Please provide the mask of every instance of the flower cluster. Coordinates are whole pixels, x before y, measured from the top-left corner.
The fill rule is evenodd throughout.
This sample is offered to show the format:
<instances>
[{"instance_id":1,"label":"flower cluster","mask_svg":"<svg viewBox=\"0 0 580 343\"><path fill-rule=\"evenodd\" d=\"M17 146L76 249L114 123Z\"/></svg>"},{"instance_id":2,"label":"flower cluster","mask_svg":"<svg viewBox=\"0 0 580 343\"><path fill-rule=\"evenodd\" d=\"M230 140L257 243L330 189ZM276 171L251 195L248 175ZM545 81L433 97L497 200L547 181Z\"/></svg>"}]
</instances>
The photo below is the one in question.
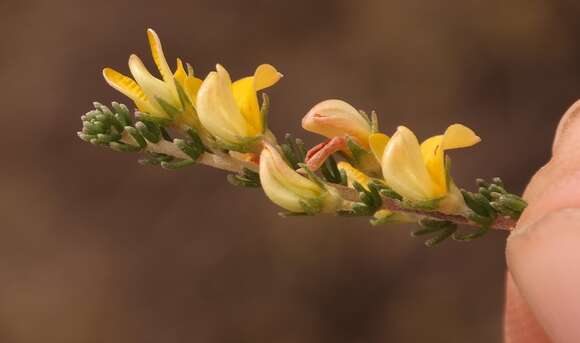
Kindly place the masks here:
<instances>
[{"instance_id":1,"label":"flower cluster","mask_svg":"<svg viewBox=\"0 0 580 343\"><path fill-rule=\"evenodd\" d=\"M153 30L149 29L147 34L152 56L161 76L161 80L151 74L137 55L130 55L129 66L133 79L110 68L103 69L103 75L108 84L133 100L142 116L185 130L190 128L195 129L205 135L219 147L241 152L259 151L259 144L266 132L265 119L258 103L257 92L276 84L282 76L273 66L266 64L258 66L253 75L232 82L229 74L223 66L216 64L216 70L209 73L203 81L194 75L193 68L188 63L186 72L182 61L178 57L176 71L172 72L166 59L159 37Z\"/></svg>"},{"instance_id":2,"label":"flower cluster","mask_svg":"<svg viewBox=\"0 0 580 343\"><path fill-rule=\"evenodd\" d=\"M312 165L317 168L328 155L338 151L343 152L346 159L350 159L359 169L350 166L351 173L369 174L380 178L382 182L399 195L410 206L432 208L451 214L464 214L467 208L449 173L446 163L446 150L468 147L478 143L481 139L468 127L458 124L450 125L444 134L431 137L420 144L414 133L405 126L399 126L391 137L378 131L376 119L370 120L364 112L356 110L353 106L341 100L326 100L316 105L307 113L302 122L303 129L320 134L330 139L324 146L317 148L317 152L311 155L316 160ZM379 166L379 174L377 175L375 165ZM333 147L327 151L324 147Z\"/></svg>"},{"instance_id":3,"label":"flower cluster","mask_svg":"<svg viewBox=\"0 0 580 343\"><path fill-rule=\"evenodd\" d=\"M261 187L271 201L293 214L333 213L371 216L374 224L397 221L419 221L425 228L416 234L440 232L429 244L438 242L455 233L457 223L480 226L481 230L469 237L475 237L491 227L517 218L526 205L521 198L507 192L500 181L481 183L480 192L475 194L459 189L451 177L448 150L471 147L481 140L470 128L460 124L452 124L441 134L429 138L420 143L415 134L405 126L397 126L390 136L379 130L378 116L374 111L369 115L342 100L325 100L312 107L301 120L304 130L326 137L325 141L306 151L301 141L288 138L281 144L269 129L266 120L269 109L269 99L263 92L261 104L257 93L276 84L283 76L270 64L259 65L251 75L233 82L227 70L220 64L203 78L195 75L192 66L177 59L175 71L170 69L157 33L149 29L147 34L152 56L161 77L153 76L135 54L129 57L129 68L132 78L110 68L103 69L103 76L108 84L131 99L136 107L135 120L131 118L127 107L113 102L112 109L95 102L95 109L83 116L83 130L78 133L80 138L94 144L108 146L118 151L142 151L151 155L144 163L160 165L168 169L182 168L195 162L234 172L228 179L234 184L250 187Z\"/></svg>"}]
</instances>

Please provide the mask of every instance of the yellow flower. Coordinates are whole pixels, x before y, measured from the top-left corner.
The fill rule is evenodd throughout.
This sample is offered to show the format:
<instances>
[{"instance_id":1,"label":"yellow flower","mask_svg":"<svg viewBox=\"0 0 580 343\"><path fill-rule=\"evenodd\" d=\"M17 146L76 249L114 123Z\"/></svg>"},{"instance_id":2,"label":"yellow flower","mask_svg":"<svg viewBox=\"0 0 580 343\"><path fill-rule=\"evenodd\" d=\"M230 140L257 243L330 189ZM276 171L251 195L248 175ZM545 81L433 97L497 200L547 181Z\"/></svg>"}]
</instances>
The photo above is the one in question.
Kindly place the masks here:
<instances>
[{"instance_id":1,"label":"yellow flower","mask_svg":"<svg viewBox=\"0 0 580 343\"><path fill-rule=\"evenodd\" d=\"M129 59L129 68L134 79L124 75L110 68L103 69L103 75L108 84L133 100L140 111L153 118L161 120L171 120L179 125L196 126L197 118L194 107L198 91L202 81L194 76L192 68L188 65L188 73L184 69L182 61L178 58L175 74L172 73L165 57L159 37L152 29L148 29L147 34L152 56L162 78L158 79L149 72L139 57L132 54Z\"/></svg>"},{"instance_id":2,"label":"yellow flower","mask_svg":"<svg viewBox=\"0 0 580 343\"><path fill-rule=\"evenodd\" d=\"M426 140L420 145L415 135L406 127L400 125L392 138L379 134L373 134L369 139L372 150L380 161L384 178L389 187L401 195L405 199L416 202L423 202L442 198L449 194L451 181L448 177L445 165L445 150L468 147L478 143L480 139L471 129L459 124L455 124L448 127L444 134L432 137Z\"/></svg>"},{"instance_id":3,"label":"yellow flower","mask_svg":"<svg viewBox=\"0 0 580 343\"><path fill-rule=\"evenodd\" d=\"M332 138L347 135L355 139L363 147L368 148L368 137L372 132L371 124L352 106L346 102L341 100L332 99L323 101L313 107L305 116L302 121L302 126L305 130L322 135L328 138Z\"/></svg>"},{"instance_id":4,"label":"yellow flower","mask_svg":"<svg viewBox=\"0 0 580 343\"><path fill-rule=\"evenodd\" d=\"M259 174L262 187L265 193L272 202L289 211L297 213L304 212L310 213L325 212L332 212L340 205L341 199L337 193L331 188L326 187L299 174L290 167L280 154L277 148L267 143L266 143L260 157L260 169Z\"/></svg>"},{"instance_id":5,"label":"yellow flower","mask_svg":"<svg viewBox=\"0 0 580 343\"><path fill-rule=\"evenodd\" d=\"M283 76L273 66L266 64L260 65L252 76L244 78L232 83L229 73L222 66L218 64L215 71L210 73L203 82L197 97L197 107L199 118L203 126L226 148L243 152L249 150L248 146L260 139L266 130L266 124L258 104L257 92L275 84Z\"/></svg>"}]
</instances>

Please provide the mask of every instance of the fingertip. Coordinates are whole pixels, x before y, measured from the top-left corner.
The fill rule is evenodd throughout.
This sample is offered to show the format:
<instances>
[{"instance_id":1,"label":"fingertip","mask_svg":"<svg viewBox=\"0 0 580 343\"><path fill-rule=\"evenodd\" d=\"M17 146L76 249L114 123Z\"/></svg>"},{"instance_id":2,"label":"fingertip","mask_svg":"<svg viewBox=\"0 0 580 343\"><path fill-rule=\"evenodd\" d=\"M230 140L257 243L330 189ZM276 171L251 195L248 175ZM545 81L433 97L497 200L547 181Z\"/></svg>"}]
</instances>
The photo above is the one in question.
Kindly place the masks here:
<instances>
[{"instance_id":1,"label":"fingertip","mask_svg":"<svg viewBox=\"0 0 580 343\"><path fill-rule=\"evenodd\" d=\"M529 306L543 328L552 340L560 342L580 342L580 327L577 323L580 316L580 298L577 294L580 287L580 268L576 265L580 258L580 208L556 210L534 223L518 229L509 237L507 247L507 258L508 266L519 291Z\"/></svg>"}]
</instances>

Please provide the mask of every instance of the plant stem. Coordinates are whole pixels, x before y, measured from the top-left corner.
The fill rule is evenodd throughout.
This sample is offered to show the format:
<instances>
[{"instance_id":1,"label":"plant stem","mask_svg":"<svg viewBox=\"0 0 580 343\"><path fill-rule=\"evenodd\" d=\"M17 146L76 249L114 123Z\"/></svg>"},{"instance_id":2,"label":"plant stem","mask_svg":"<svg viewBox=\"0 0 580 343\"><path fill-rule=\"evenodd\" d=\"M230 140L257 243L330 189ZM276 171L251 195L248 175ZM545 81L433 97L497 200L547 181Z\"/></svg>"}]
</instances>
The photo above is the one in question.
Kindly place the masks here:
<instances>
[{"instance_id":1,"label":"plant stem","mask_svg":"<svg viewBox=\"0 0 580 343\"><path fill-rule=\"evenodd\" d=\"M386 197L382 197L383 203L383 208L393 212L400 212L407 213L439 220L446 220L457 224L477 227L481 227L481 225L470 220L464 216L448 214L436 211L430 211L406 208L401 206L398 201ZM335 189L343 199L350 201L359 201L358 192L354 189L342 185L326 183L327 185ZM510 231L515 227L516 221L510 217L498 216L495 221L491 224L490 228L499 230Z\"/></svg>"},{"instance_id":2,"label":"plant stem","mask_svg":"<svg viewBox=\"0 0 580 343\"><path fill-rule=\"evenodd\" d=\"M258 171L258 166L254 163L249 162L236 159L225 153L216 154L205 152L194 162L214 168L236 173L241 173L245 167L246 168L256 172ZM157 143L148 142L145 150L150 152L168 155L183 160L192 160L189 156L182 151L173 143L163 139L162 139ZM135 145L136 143L129 135L124 134L121 141L128 144Z\"/></svg>"}]
</instances>

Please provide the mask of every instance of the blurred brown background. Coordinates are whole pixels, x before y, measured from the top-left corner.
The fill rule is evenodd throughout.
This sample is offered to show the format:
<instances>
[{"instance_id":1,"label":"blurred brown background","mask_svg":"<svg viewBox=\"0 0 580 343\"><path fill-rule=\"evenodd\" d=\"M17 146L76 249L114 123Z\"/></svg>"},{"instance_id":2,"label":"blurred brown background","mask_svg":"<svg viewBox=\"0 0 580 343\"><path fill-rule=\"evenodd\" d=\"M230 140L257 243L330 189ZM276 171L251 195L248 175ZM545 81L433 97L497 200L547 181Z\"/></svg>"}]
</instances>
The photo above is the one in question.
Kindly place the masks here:
<instances>
[{"instance_id":1,"label":"blurred brown background","mask_svg":"<svg viewBox=\"0 0 580 343\"><path fill-rule=\"evenodd\" d=\"M0 1L0 26L3 34L0 58L0 88L3 148L0 172L0 343L105 342L499 342L501 338L505 233L495 232L471 245L449 242L434 250L423 247L422 240L408 238L411 227L387 226L373 229L365 220L328 217L282 219L260 191L234 188L225 183L225 174L199 166L176 172L137 165L136 156L110 152L81 142L74 134L81 126L79 116L90 109L92 100L130 102L105 84L99 73L105 65L126 72L129 53L137 53L152 67L144 29L154 27L161 36L169 61L178 56L192 63L203 76L218 62L225 64L236 78L250 74L259 63L268 62L278 67L287 77L268 92L272 98L271 127L276 132L302 134L311 145L320 139L300 131L299 120L314 102L331 97L344 98L360 108L379 111L383 130L391 131L400 123L414 128L421 137L441 132L450 123L461 122L477 130L484 142L471 150L453 153L457 183L471 187L473 178L501 175L512 190L520 192L533 172L547 160L556 123L565 109L580 97L580 3L574 0L450 1L122 1Z\"/></svg>"}]
</instances>

